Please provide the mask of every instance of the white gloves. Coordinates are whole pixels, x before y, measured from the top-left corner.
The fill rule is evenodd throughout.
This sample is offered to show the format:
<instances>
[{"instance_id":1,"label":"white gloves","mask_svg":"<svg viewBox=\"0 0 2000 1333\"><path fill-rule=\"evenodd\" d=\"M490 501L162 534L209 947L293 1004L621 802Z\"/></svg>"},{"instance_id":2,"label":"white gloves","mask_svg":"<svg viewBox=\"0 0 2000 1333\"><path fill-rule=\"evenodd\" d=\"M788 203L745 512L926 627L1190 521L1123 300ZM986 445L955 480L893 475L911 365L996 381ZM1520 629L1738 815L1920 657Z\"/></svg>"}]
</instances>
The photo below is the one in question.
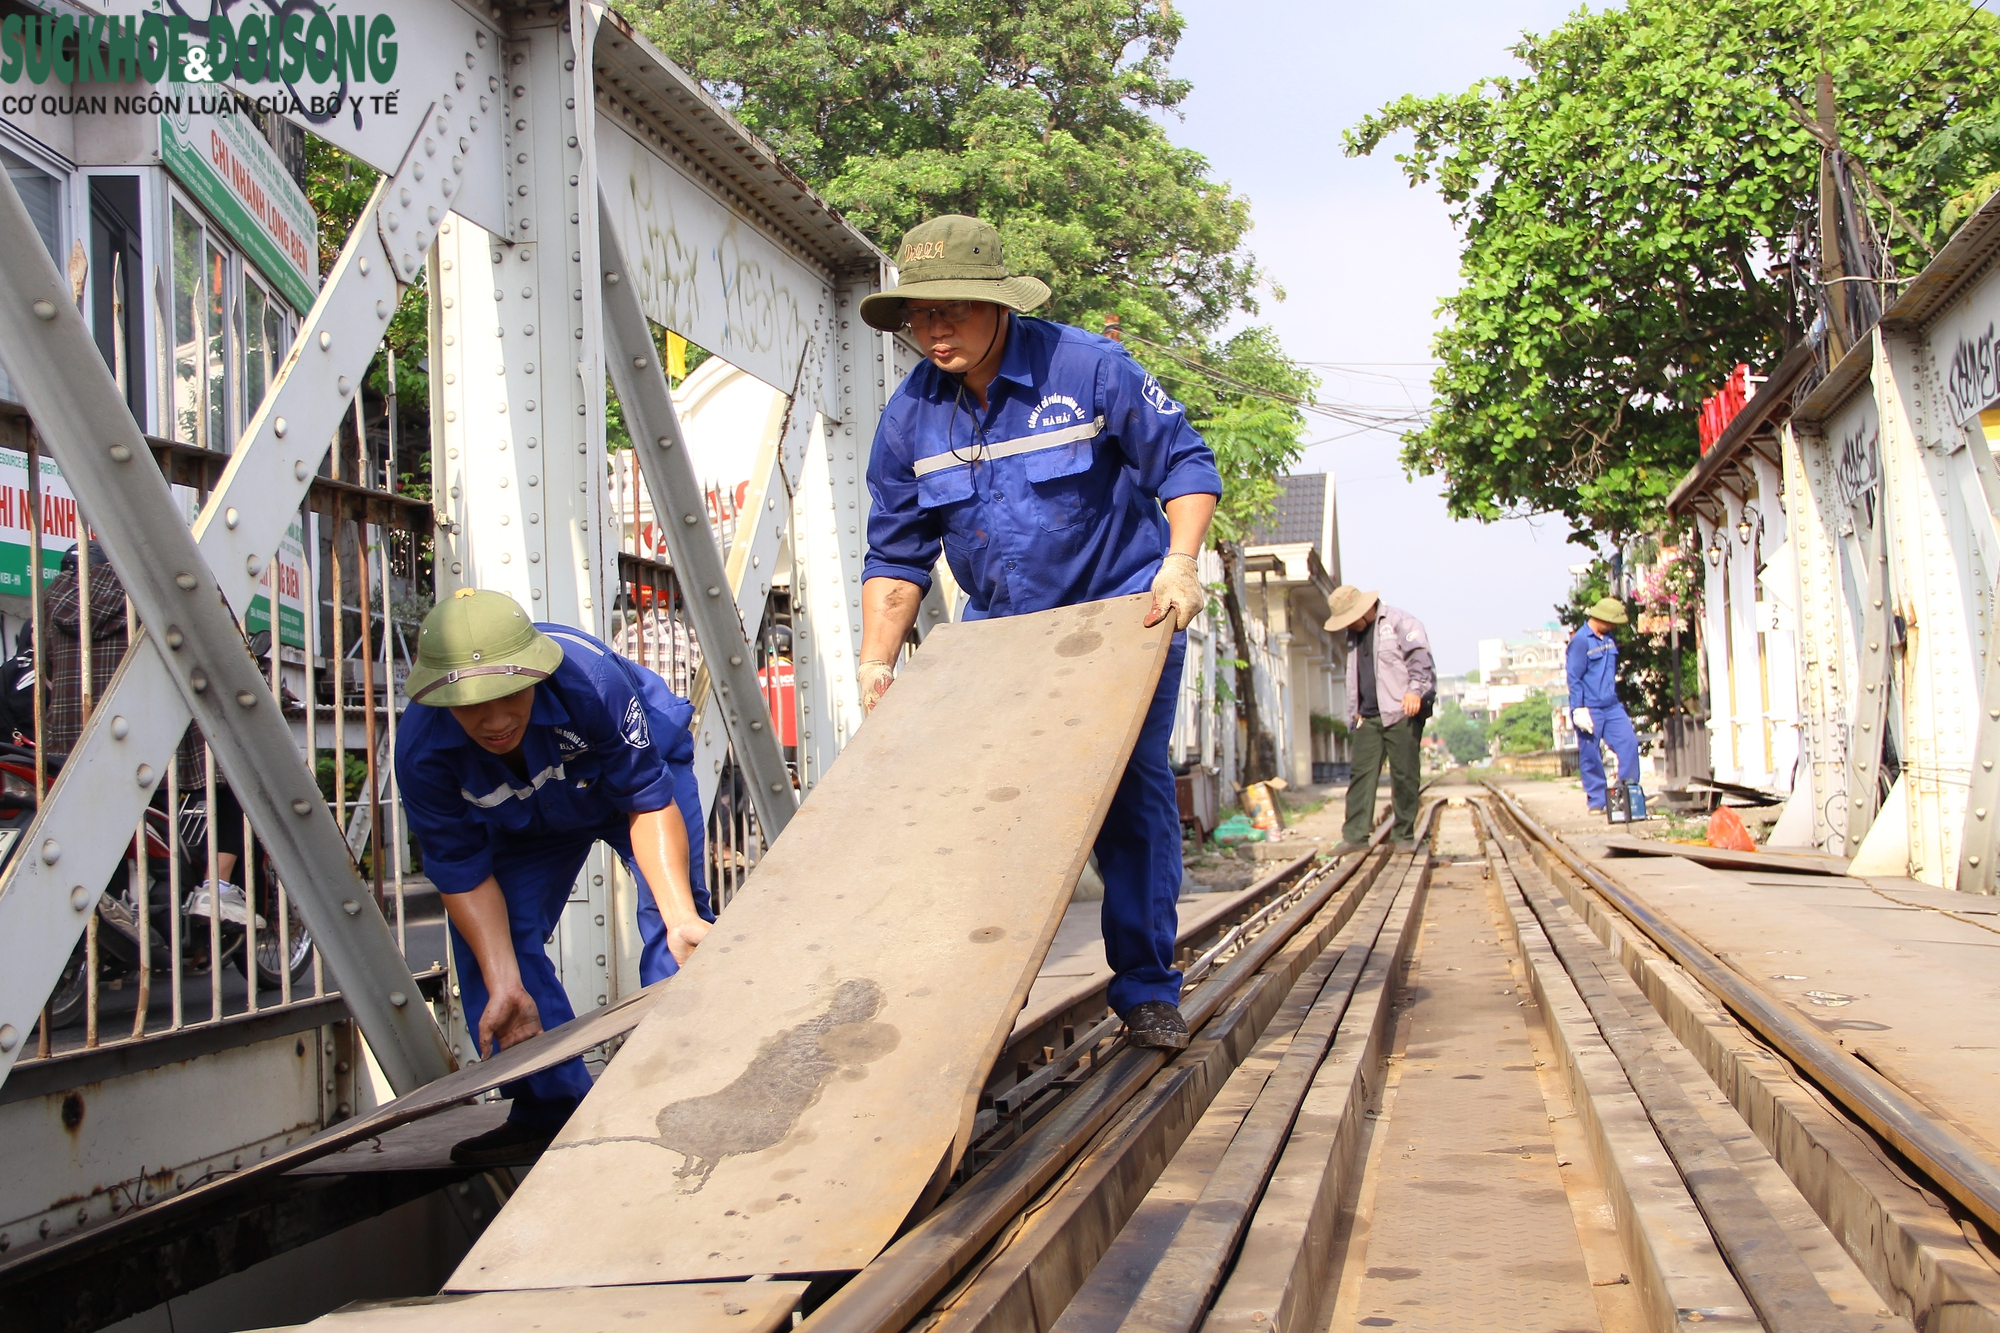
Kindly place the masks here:
<instances>
[{"instance_id":1,"label":"white gloves","mask_svg":"<svg viewBox=\"0 0 2000 1333\"><path fill-rule=\"evenodd\" d=\"M1574 728L1580 733L1594 734L1594 726L1588 708L1580 707L1572 710L1571 716Z\"/></svg>"},{"instance_id":2,"label":"white gloves","mask_svg":"<svg viewBox=\"0 0 2000 1333\"><path fill-rule=\"evenodd\" d=\"M867 660L860 664L857 671L857 682L859 686L865 715L873 711L894 680L894 672L887 662L876 660Z\"/></svg>"},{"instance_id":3,"label":"white gloves","mask_svg":"<svg viewBox=\"0 0 2000 1333\"><path fill-rule=\"evenodd\" d=\"M1153 604L1144 624L1150 626L1160 623L1171 615L1173 629L1178 632L1185 629L1206 604L1206 594L1199 580L1196 561L1193 556L1173 551L1166 556L1152 584Z\"/></svg>"}]
</instances>

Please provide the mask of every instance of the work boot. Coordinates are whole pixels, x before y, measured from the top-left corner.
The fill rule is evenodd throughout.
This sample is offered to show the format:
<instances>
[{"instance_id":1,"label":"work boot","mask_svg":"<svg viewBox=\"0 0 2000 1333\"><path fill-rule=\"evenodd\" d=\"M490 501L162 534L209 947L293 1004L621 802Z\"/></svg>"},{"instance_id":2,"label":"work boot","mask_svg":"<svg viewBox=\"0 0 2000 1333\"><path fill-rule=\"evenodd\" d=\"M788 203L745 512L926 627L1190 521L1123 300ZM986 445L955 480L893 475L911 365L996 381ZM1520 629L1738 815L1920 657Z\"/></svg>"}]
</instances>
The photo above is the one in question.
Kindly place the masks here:
<instances>
[{"instance_id":1,"label":"work boot","mask_svg":"<svg viewBox=\"0 0 2000 1333\"><path fill-rule=\"evenodd\" d=\"M490 1131L459 1142L451 1150L451 1160L456 1164L486 1168L532 1164L552 1141L555 1132L509 1120Z\"/></svg>"},{"instance_id":2,"label":"work boot","mask_svg":"<svg viewBox=\"0 0 2000 1333\"><path fill-rule=\"evenodd\" d=\"M1176 1005L1160 1001L1148 1001L1138 1005L1123 1015L1131 1043L1139 1047L1178 1051L1189 1046L1190 1036L1184 1020Z\"/></svg>"},{"instance_id":3,"label":"work boot","mask_svg":"<svg viewBox=\"0 0 2000 1333\"><path fill-rule=\"evenodd\" d=\"M1416 851L1420 846L1420 842L1413 838L1397 838L1394 843L1394 850L1399 853Z\"/></svg>"},{"instance_id":4,"label":"work boot","mask_svg":"<svg viewBox=\"0 0 2000 1333\"><path fill-rule=\"evenodd\" d=\"M1337 846L1330 850L1327 854L1336 858L1353 854L1366 853L1369 849L1366 843L1343 841Z\"/></svg>"}]
</instances>

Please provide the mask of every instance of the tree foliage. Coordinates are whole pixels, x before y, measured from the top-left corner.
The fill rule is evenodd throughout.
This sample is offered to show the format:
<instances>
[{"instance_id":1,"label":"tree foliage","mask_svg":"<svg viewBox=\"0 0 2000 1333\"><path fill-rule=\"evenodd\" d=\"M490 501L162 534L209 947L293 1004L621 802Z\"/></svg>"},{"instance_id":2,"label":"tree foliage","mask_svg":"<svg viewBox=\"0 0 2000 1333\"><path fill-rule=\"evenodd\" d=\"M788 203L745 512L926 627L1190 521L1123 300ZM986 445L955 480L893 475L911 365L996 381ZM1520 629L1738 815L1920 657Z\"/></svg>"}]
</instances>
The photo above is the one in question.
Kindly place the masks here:
<instances>
[{"instance_id":1,"label":"tree foliage","mask_svg":"<svg viewBox=\"0 0 2000 1333\"><path fill-rule=\"evenodd\" d=\"M1431 726L1455 761L1462 764L1471 764L1485 759L1488 754L1487 726L1465 713L1458 699L1448 697L1441 701Z\"/></svg>"},{"instance_id":2,"label":"tree foliage","mask_svg":"<svg viewBox=\"0 0 2000 1333\"><path fill-rule=\"evenodd\" d=\"M1000 228L1011 268L1043 277L1055 288L1052 317L1096 328L1102 313L1118 312L1137 333L1164 342L1185 330L1214 330L1235 311L1254 311L1259 270L1242 244L1250 225L1249 202L1210 176L1203 156L1171 143L1155 117L1178 106L1190 88L1167 71L1183 22L1162 0L646 0L625 12L668 56L687 68L887 251L913 223L940 212L980 215Z\"/></svg>"},{"instance_id":3,"label":"tree foliage","mask_svg":"<svg viewBox=\"0 0 2000 1333\"><path fill-rule=\"evenodd\" d=\"M1490 735L1498 738L1501 754L1520 754L1548 750L1553 746L1553 704L1551 698L1542 690L1534 690L1521 701L1504 707L1492 723Z\"/></svg>"},{"instance_id":4,"label":"tree foliage","mask_svg":"<svg viewBox=\"0 0 2000 1333\"><path fill-rule=\"evenodd\" d=\"M1832 74L1843 146L1922 236L1898 227L1872 192L1863 198L1908 273L1936 246L1946 205L1994 165L1978 151L1960 151L1953 180L1918 162L1918 150L1966 116L1988 114L2000 92L2000 21L1962 0L1634 0L1626 6L1578 13L1547 36L1526 35L1515 49L1526 75L1483 80L1461 94L1400 98L1348 132L1347 152L1368 155L1405 131L1411 139L1398 159L1411 183L1435 186L1463 235L1461 289L1444 302L1431 422L1405 436L1404 463L1415 472L1442 475L1453 515L1489 519L1520 512L1562 512L1576 528L1621 535L1638 529L1696 457L1696 408L1739 360L1768 367L1804 329L1776 262L1817 196L1822 147L1808 129L1821 69Z\"/></svg>"}]
</instances>

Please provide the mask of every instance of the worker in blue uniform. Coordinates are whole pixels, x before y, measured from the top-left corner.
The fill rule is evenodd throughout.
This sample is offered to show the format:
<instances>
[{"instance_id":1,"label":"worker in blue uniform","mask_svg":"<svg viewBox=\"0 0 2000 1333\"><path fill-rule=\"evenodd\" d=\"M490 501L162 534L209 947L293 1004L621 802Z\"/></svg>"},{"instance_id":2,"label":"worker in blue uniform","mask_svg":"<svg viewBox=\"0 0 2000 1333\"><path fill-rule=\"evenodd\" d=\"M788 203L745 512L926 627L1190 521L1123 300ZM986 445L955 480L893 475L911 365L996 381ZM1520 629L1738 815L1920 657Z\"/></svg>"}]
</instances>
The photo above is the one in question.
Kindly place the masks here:
<instances>
[{"instance_id":1,"label":"worker in blue uniform","mask_svg":"<svg viewBox=\"0 0 2000 1333\"><path fill-rule=\"evenodd\" d=\"M867 472L872 502L863 577L863 656L858 677L867 710L884 694L941 550L967 599L966 620L1029 613L1152 590L1146 626L1171 621L1175 634L1149 712L1094 847L1105 891L1101 916L1107 960L1115 974L1107 996L1137 1045L1179 1050L1189 1041L1178 1007L1182 974L1173 966L1182 868L1176 790L1168 750L1185 651L1184 629L1207 602L1195 565L1222 490L1214 456L1177 404L1119 343L1069 326L1021 316L1049 299L1049 287L1036 278L1008 274L996 230L978 219L948 214L913 228L899 250L900 284L862 299L861 317L877 330L903 330L928 357L898 387L881 418Z\"/></svg>"},{"instance_id":2,"label":"worker in blue uniform","mask_svg":"<svg viewBox=\"0 0 2000 1333\"><path fill-rule=\"evenodd\" d=\"M1579 768L1589 810L1604 812L1608 787L1600 745L1609 745L1617 759L1619 783L1624 784L1639 780L1639 761L1636 733L1617 693L1617 645L1611 630L1628 622L1627 611L1620 600L1606 596L1586 611L1586 624L1574 633L1567 648L1566 662L1571 718L1579 738Z\"/></svg>"},{"instance_id":3,"label":"worker in blue uniform","mask_svg":"<svg viewBox=\"0 0 2000 1333\"><path fill-rule=\"evenodd\" d=\"M713 917L705 884L700 796L692 771L691 707L656 675L578 629L534 622L504 593L464 589L434 607L422 625L396 750L396 772L410 828L422 849L425 873L441 892L466 1020L480 1054L487 1057L576 1016L546 949L588 854L600 839L617 851L637 881L641 984L671 976L701 941ZM453 1160L476 1167L519 1163L546 1147L592 1084L579 1058L501 1087L512 1103L507 1123L455 1146Z\"/></svg>"}]
</instances>

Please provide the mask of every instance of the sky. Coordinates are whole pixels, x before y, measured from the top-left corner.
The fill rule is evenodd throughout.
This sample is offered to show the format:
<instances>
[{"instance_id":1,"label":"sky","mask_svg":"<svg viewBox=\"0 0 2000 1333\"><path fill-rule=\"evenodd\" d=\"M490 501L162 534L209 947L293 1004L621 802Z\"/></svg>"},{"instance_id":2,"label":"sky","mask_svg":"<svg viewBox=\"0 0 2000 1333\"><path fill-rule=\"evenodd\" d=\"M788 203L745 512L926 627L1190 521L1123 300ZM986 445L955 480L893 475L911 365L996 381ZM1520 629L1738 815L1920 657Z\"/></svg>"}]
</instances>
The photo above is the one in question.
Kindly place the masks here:
<instances>
[{"instance_id":1,"label":"sky","mask_svg":"<svg viewBox=\"0 0 2000 1333\"><path fill-rule=\"evenodd\" d=\"M1215 175L1249 197L1256 225L1249 245L1286 300L1265 302L1258 320L1273 325L1293 358L1321 364L1322 400L1391 407L1426 403L1437 303L1457 286L1458 241L1441 200L1429 188L1410 189L1393 159L1407 135L1366 160L1343 156L1341 132L1398 95L1461 91L1481 77L1521 72L1509 49L1523 31L1547 32L1576 7L1576 0L1400 0L1362 4L1344 0L1173 0L1187 24L1172 69L1195 86L1179 120L1167 118L1169 137L1208 156ZM1482 524L1449 520L1435 478L1406 478L1394 435L1372 432L1310 447L1297 470L1336 474L1343 575L1426 622L1440 672L1456 674L1476 667L1478 639L1513 635L1548 624L1569 586L1569 567L1589 558L1558 518ZM1312 439L1349 429L1315 417Z\"/></svg>"}]
</instances>

